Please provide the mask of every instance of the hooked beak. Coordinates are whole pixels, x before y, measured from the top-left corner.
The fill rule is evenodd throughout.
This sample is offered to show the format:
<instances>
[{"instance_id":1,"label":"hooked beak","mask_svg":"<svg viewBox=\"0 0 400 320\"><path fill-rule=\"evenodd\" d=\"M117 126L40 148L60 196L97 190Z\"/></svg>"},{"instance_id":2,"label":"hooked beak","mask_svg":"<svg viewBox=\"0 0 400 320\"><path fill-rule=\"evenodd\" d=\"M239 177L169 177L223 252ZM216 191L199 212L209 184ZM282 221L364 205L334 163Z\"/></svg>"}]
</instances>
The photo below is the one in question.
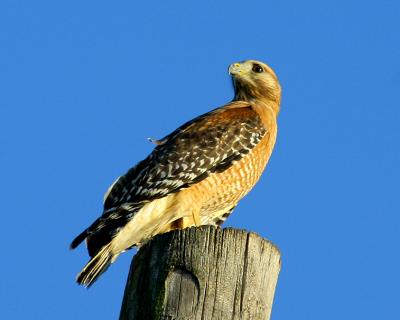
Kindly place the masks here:
<instances>
[{"instance_id":1,"label":"hooked beak","mask_svg":"<svg viewBox=\"0 0 400 320\"><path fill-rule=\"evenodd\" d=\"M242 71L241 64L239 63L234 63L230 65L228 70L229 74L229 75L233 76L231 75L237 75L241 73L242 73Z\"/></svg>"}]
</instances>

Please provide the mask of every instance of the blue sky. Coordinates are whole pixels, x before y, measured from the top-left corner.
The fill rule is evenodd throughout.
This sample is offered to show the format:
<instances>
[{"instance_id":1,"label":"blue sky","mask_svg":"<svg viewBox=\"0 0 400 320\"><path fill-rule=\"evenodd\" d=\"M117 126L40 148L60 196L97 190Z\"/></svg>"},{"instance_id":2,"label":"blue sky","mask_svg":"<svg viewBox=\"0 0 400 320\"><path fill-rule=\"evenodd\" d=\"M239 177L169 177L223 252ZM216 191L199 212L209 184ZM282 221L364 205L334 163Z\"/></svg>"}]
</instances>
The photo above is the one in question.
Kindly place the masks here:
<instances>
[{"instance_id":1,"label":"blue sky","mask_svg":"<svg viewBox=\"0 0 400 320\"><path fill-rule=\"evenodd\" d=\"M161 137L191 118L223 104L233 98L227 67L230 63L246 59L258 59L269 63L279 76L283 90L277 145L267 170L254 190L243 200L225 225L254 231L276 243L282 251L282 266L272 314L272 319L399 319L400 257L399 253L400 109L400 3L396 1L144 1L137 4L132 1L2 1L0 5L0 133L2 257L0 267L0 319L117 319L130 262L134 252L125 253L89 291L75 284L74 277L88 259L84 247L72 252L67 249L71 239L101 213L103 194L116 177L147 155L153 147L145 138Z\"/></svg>"}]
</instances>

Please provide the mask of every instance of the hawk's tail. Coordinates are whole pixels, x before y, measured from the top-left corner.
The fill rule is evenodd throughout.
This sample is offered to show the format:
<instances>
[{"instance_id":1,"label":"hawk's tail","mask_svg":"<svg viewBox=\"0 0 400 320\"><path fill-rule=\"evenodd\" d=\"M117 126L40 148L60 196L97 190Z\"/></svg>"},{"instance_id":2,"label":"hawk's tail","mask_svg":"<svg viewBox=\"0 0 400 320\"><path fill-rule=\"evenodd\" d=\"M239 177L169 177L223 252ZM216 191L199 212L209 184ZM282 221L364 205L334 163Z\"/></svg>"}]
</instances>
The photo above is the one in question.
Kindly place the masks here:
<instances>
[{"instance_id":1,"label":"hawk's tail","mask_svg":"<svg viewBox=\"0 0 400 320\"><path fill-rule=\"evenodd\" d=\"M86 265L77 276L76 281L80 284L89 287L93 284L102 273L105 272L110 265L113 261L113 255L111 251L111 243L109 243L103 247Z\"/></svg>"}]
</instances>

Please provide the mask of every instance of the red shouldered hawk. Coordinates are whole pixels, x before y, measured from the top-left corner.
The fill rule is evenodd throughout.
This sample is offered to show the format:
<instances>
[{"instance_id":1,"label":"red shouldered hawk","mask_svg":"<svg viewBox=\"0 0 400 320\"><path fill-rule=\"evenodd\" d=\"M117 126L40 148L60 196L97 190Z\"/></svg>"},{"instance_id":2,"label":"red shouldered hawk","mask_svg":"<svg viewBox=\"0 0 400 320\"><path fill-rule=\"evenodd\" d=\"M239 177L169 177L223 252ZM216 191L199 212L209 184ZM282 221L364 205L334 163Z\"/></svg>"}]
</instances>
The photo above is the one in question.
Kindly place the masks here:
<instances>
[{"instance_id":1,"label":"red shouldered hawk","mask_svg":"<svg viewBox=\"0 0 400 320\"><path fill-rule=\"evenodd\" d=\"M281 89L277 78L272 69L262 62L251 60L230 65L229 72L232 77L235 94L233 101L196 118L186 123L162 139L154 141L157 145L151 154L114 182L104 197L104 213L71 242L71 249L75 248L85 239L91 259L77 277L77 282L88 287L98 278L121 253L130 248L141 244L158 234L177 229L208 224L215 225L222 224L235 207L240 199L248 193L258 180L268 161L275 143L277 132L276 120L280 106Z\"/></svg>"}]
</instances>

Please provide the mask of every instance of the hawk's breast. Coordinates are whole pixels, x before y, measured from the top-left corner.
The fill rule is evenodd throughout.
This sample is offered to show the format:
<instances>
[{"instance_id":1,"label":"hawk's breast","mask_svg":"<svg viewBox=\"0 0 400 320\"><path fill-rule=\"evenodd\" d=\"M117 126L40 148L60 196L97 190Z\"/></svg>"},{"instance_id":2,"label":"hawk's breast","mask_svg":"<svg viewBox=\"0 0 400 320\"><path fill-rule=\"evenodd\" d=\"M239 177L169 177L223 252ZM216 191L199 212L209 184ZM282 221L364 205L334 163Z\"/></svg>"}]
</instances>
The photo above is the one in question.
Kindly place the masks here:
<instances>
[{"instance_id":1,"label":"hawk's breast","mask_svg":"<svg viewBox=\"0 0 400 320\"><path fill-rule=\"evenodd\" d=\"M182 195L186 193L189 197L192 203L201 204L200 215L204 219L206 215L213 221L218 214L223 214L231 208L235 206L239 200L249 192L259 179L268 161L275 143L276 135L276 127L269 130L262 139L249 153L239 160L233 163L229 168L222 172L217 172L212 174L202 181L194 185L187 189L181 191Z\"/></svg>"}]
</instances>

